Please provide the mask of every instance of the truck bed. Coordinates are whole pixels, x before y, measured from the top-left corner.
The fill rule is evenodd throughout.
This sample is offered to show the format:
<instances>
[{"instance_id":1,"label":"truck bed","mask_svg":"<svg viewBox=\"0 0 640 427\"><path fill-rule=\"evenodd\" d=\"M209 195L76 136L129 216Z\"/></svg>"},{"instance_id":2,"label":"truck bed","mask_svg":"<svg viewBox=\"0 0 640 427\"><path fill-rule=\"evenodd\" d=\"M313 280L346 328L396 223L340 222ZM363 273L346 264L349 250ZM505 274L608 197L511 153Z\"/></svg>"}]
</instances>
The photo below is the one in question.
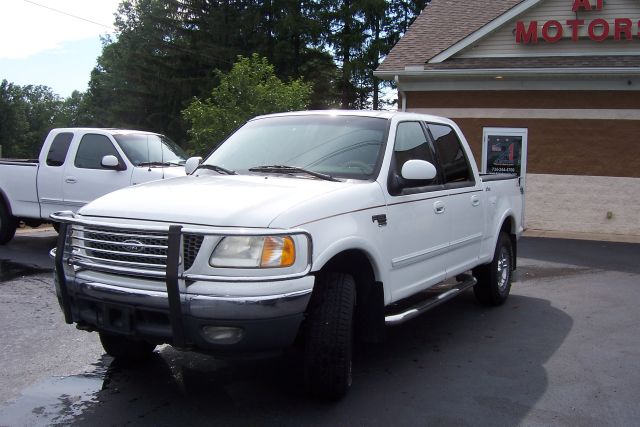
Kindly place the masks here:
<instances>
[{"instance_id":1,"label":"truck bed","mask_svg":"<svg viewBox=\"0 0 640 427\"><path fill-rule=\"evenodd\" d=\"M483 182L486 182L497 181L514 179L518 178L518 176L514 174L492 174L488 173L486 174L480 174L480 177Z\"/></svg>"},{"instance_id":2,"label":"truck bed","mask_svg":"<svg viewBox=\"0 0 640 427\"><path fill-rule=\"evenodd\" d=\"M28 166L37 166L40 160L36 159L16 159L4 158L0 158L0 165L7 165Z\"/></svg>"},{"instance_id":3,"label":"truck bed","mask_svg":"<svg viewBox=\"0 0 640 427\"><path fill-rule=\"evenodd\" d=\"M12 215L20 217L37 218L40 216L40 211L36 184L39 162L38 160L24 159L0 159L0 191L3 192L6 199L11 201L10 208Z\"/></svg>"}]
</instances>

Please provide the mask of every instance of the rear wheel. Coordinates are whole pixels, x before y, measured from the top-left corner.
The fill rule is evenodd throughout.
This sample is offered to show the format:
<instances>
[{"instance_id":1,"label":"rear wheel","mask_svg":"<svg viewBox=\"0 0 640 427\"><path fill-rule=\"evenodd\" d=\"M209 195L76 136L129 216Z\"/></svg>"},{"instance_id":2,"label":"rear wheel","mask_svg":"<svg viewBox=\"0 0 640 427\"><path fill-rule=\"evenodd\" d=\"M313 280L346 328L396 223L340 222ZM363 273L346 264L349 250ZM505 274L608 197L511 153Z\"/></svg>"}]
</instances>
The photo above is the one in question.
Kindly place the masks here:
<instances>
[{"instance_id":1,"label":"rear wheel","mask_svg":"<svg viewBox=\"0 0 640 427\"><path fill-rule=\"evenodd\" d=\"M3 245L9 242L14 237L18 224L17 219L11 215L4 203L0 200L0 245Z\"/></svg>"},{"instance_id":2,"label":"rear wheel","mask_svg":"<svg viewBox=\"0 0 640 427\"><path fill-rule=\"evenodd\" d=\"M308 315L305 342L304 365L304 377L307 390L311 393L324 398L337 399L345 395L352 383L352 367L354 324L355 292L355 282L352 276L348 274L331 272L320 276L318 280Z\"/></svg>"},{"instance_id":3,"label":"rear wheel","mask_svg":"<svg viewBox=\"0 0 640 427\"><path fill-rule=\"evenodd\" d=\"M507 233L501 232L498 238L493 259L491 263L480 266L473 270L473 274L477 278L478 282L474 287L474 294L479 302L486 305L495 306L503 304L506 300L510 292L513 272L513 249L510 237Z\"/></svg>"},{"instance_id":4,"label":"rear wheel","mask_svg":"<svg viewBox=\"0 0 640 427\"><path fill-rule=\"evenodd\" d=\"M99 333L101 343L106 353L118 360L124 362L139 362L149 358L152 354L156 346L145 341L133 340L123 336L111 334L104 332Z\"/></svg>"}]
</instances>

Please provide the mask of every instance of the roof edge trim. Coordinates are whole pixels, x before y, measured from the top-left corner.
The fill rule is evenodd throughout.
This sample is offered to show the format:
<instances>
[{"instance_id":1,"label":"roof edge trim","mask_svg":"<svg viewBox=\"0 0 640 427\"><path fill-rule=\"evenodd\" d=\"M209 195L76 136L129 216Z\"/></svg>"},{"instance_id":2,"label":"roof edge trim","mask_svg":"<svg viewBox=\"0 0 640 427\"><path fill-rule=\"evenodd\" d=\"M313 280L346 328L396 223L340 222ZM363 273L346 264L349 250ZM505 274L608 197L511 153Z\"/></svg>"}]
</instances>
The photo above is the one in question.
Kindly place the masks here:
<instances>
[{"instance_id":1,"label":"roof edge trim","mask_svg":"<svg viewBox=\"0 0 640 427\"><path fill-rule=\"evenodd\" d=\"M380 78L385 79L407 77L432 76L470 76L474 75L481 76L500 75L504 76L509 75L589 75L597 74L620 75L640 75L640 67L616 67L588 68L583 68L489 68L467 69L447 69L433 70L411 71L396 71L392 72L380 71L374 71L374 75Z\"/></svg>"},{"instance_id":2,"label":"roof edge trim","mask_svg":"<svg viewBox=\"0 0 640 427\"><path fill-rule=\"evenodd\" d=\"M513 7L487 24L438 54L427 61L429 63L439 63L444 61L492 32L514 18L545 0L526 0Z\"/></svg>"}]
</instances>

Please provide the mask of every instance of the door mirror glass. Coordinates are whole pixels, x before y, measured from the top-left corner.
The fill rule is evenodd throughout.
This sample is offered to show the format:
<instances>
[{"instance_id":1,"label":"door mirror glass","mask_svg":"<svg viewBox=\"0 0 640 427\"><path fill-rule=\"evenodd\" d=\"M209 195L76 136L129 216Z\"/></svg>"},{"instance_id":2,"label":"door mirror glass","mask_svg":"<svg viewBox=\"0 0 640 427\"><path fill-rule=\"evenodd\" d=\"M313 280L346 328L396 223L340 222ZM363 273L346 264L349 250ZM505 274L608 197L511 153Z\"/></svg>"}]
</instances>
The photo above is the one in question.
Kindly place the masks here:
<instances>
[{"instance_id":1,"label":"door mirror glass","mask_svg":"<svg viewBox=\"0 0 640 427\"><path fill-rule=\"evenodd\" d=\"M119 160L113 155L105 155L104 157L103 155L101 162L101 166L108 169L119 170L123 170L120 166Z\"/></svg>"},{"instance_id":2,"label":"door mirror glass","mask_svg":"<svg viewBox=\"0 0 640 427\"><path fill-rule=\"evenodd\" d=\"M202 161L202 157L191 157L186 161L185 166L185 174L190 175L195 171Z\"/></svg>"},{"instance_id":3,"label":"door mirror glass","mask_svg":"<svg viewBox=\"0 0 640 427\"><path fill-rule=\"evenodd\" d=\"M437 171L434 165L428 161L420 160L412 159L414 160L409 160L402 165L401 175L403 179L410 180L431 180L436 177Z\"/></svg>"}]
</instances>

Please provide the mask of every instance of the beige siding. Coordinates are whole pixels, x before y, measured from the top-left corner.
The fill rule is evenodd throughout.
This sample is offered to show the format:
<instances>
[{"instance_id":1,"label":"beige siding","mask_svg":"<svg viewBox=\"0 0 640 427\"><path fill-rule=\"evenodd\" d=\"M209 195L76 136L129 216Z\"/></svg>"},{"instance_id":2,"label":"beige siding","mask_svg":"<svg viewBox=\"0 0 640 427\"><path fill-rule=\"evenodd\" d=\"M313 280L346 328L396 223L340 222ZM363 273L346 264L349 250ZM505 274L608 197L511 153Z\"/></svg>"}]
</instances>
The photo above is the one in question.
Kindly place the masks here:
<instances>
[{"instance_id":1,"label":"beige siding","mask_svg":"<svg viewBox=\"0 0 640 427\"><path fill-rule=\"evenodd\" d=\"M571 12L573 0L545 0L522 16L515 19L479 41L473 46L454 56L463 58L526 56L592 55L640 54L640 39L638 25L640 18L640 2L636 0L606 0L602 11L581 12L577 13ZM613 35L613 25L615 18L630 18L633 22L633 41L616 41L611 39L603 42L595 42L588 39L587 34L588 23L598 18L606 19L609 23ZM532 20L538 21L539 31L539 41L537 45L520 45L515 42L515 28L518 20L524 21L526 26ZM564 38L557 43L551 44L544 41L541 36L541 29L545 22L552 19L561 22L565 27ZM567 20L576 18L585 20L585 25L581 27L580 40L576 42L571 41L571 28L565 25ZM596 0L591 0L594 5Z\"/></svg>"},{"instance_id":2,"label":"beige siding","mask_svg":"<svg viewBox=\"0 0 640 427\"><path fill-rule=\"evenodd\" d=\"M640 178L632 178L553 175L552 175L528 174L527 179L525 215L525 227L530 229L584 233L602 233L640 236Z\"/></svg>"}]
</instances>

